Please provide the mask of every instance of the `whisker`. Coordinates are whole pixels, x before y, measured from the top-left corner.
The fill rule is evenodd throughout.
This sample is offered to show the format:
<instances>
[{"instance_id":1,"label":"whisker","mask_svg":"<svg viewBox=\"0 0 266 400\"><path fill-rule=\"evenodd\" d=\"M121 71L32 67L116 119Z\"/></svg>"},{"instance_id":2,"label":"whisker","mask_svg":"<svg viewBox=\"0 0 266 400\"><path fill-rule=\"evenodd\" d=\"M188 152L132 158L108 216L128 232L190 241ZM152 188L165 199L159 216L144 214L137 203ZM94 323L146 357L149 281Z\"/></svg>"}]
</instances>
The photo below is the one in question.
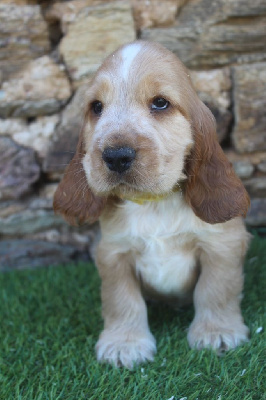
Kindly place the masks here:
<instances>
[{"instance_id":1,"label":"whisker","mask_svg":"<svg viewBox=\"0 0 266 400\"><path fill-rule=\"evenodd\" d=\"M74 183L71 187L70 190L74 188L74 186L79 184L80 182L84 183L82 182L87 178L83 176L79 181ZM79 186L76 191L76 194L79 190Z\"/></svg>"}]
</instances>

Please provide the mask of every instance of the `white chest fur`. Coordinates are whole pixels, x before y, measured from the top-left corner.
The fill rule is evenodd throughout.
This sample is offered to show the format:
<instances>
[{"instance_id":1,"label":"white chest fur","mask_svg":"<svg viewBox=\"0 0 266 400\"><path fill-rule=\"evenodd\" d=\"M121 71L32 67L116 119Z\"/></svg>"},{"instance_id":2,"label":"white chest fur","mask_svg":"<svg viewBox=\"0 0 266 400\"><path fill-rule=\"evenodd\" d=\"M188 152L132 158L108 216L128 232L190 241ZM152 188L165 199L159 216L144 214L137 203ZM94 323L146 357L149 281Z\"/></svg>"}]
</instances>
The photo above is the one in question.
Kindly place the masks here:
<instances>
[{"instance_id":1,"label":"white chest fur","mask_svg":"<svg viewBox=\"0 0 266 400\"><path fill-rule=\"evenodd\" d=\"M117 208L113 216L101 221L102 229L102 241L111 244L114 253L125 253L130 252L134 257L136 272L145 284L160 293L169 296L175 296L184 295L187 290L196 266L198 235L205 231L209 233L210 225L203 222L195 216L191 209L187 206L179 193L176 193L164 200L156 202L146 202L143 206L127 201Z\"/></svg>"}]
</instances>

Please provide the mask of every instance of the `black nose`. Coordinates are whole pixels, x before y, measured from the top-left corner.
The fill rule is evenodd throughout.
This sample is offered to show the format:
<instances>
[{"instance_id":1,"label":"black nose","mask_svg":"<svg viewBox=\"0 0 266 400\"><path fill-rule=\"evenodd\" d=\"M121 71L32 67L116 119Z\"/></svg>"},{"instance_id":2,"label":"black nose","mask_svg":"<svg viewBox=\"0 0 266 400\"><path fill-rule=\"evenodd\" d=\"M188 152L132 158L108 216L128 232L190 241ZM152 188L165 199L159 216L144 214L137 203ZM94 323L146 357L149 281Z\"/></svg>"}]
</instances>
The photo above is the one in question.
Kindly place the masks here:
<instances>
[{"instance_id":1,"label":"black nose","mask_svg":"<svg viewBox=\"0 0 266 400\"><path fill-rule=\"evenodd\" d=\"M110 170L115 172L122 173L130 168L130 167L132 163L135 158L136 154L135 150L129 147L121 147L119 148L107 148L103 151L102 156L103 159Z\"/></svg>"}]
</instances>

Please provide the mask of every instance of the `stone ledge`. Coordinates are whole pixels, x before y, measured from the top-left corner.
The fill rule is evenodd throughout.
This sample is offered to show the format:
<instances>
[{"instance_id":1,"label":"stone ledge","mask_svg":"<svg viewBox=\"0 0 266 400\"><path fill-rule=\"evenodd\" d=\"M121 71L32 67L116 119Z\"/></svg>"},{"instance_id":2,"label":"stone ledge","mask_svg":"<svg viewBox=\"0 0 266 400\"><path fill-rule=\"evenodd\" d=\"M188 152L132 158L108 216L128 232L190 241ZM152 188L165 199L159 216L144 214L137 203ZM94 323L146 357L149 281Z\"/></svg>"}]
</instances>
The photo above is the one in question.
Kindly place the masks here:
<instances>
[{"instance_id":1,"label":"stone ledge","mask_svg":"<svg viewBox=\"0 0 266 400\"><path fill-rule=\"evenodd\" d=\"M253 198L255 199L251 199L251 207L249 211L245 220L246 224L251 227L253 227L266 226L266 198Z\"/></svg>"},{"instance_id":2,"label":"stone ledge","mask_svg":"<svg viewBox=\"0 0 266 400\"><path fill-rule=\"evenodd\" d=\"M0 94L0 117L4 118L13 117L33 117L52 114L60 110L61 107L65 105L71 95L71 86L63 66L58 65L48 56L43 56L29 63L18 73L9 80L4 82L1 87Z\"/></svg>"},{"instance_id":3,"label":"stone ledge","mask_svg":"<svg viewBox=\"0 0 266 400\"><path fill-rule=\"evenodd\" d=\"M266 8L264 0L258 0L250 4L250 0L235 0L231 1L225 0L199 0L186 2L176 20L175 25L165 28L159 28L143 29L141 33L141 38L158 42L165 46L179 56L186 66L193 69L201 69L216 68L236 63L250 63L266 60L265 46L266 36L265 26L266 18Z\"/></svg>"},{"instance_id":4,"label":"stone ledge","mask_svg":"<svg viewBox=\"0 0 266 400\"><path fill-rule=\"evenodd\" d=\"M6 79L24 66L27 62L45 54L50 51L49 35L47 26L42 16L40 5L18 4L6 3L1 1L0 8L0 46L1 50L0 65L0 69L3 73L3 77Z\"/></svg>"},{"instance_id":5,"label":"stone ledge","mask_svg":"<svg viewBox=\"0 0 266 400\"><path fill-rule=\"evenodd\" d=\"M84 252L80 252L74 247L69 245L65 246L54 243L51 243L43 241L36 241L24 239L17 239L15 240L4 240L0 242L0 271L8 271L16 269L34 268L60 265L73 262L90 260L89 255Z\"/></svg>"}]
</instances>

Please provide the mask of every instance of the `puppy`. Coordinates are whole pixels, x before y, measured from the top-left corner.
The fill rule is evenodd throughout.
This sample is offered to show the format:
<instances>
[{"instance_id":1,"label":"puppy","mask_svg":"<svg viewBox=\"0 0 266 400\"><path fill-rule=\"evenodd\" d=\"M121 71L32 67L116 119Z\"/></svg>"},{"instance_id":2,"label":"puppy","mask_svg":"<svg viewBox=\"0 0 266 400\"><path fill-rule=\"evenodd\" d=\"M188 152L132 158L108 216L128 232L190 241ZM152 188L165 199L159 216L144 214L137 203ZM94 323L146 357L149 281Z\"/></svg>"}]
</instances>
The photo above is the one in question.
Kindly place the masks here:
<instances>
[{"instance_id":1,"label":"puppy","mask_svg":"<svg viewBox=\"0 0 266 400\"><path fill-rule=\"evenodd\" d=\"M99 218L102 235L97 254L96 262L102 282L102 312L104 320L104 329L96 346L97 360L132 368L134 364L152 360L156 351L156 343L148 324L145 298L164 299L168 302L182 305L194 301L195 316L188 330L188 341L191 347L201 348L210 347L218 351L233 348L248 339L248 328L244 325L240 309L240 302L243 283L242 266L248 242L248 236L241 217L245 216L249 206L249 197L225 156L217 140L214 119L209 109L201 102L192 86L187 70L176 56L158 44L138 41L120 48L105 60L86 90L83 126L75 155L68 167L54 197L54 209L72 224L92 223Z\"/></svg>"}]
</instances>

